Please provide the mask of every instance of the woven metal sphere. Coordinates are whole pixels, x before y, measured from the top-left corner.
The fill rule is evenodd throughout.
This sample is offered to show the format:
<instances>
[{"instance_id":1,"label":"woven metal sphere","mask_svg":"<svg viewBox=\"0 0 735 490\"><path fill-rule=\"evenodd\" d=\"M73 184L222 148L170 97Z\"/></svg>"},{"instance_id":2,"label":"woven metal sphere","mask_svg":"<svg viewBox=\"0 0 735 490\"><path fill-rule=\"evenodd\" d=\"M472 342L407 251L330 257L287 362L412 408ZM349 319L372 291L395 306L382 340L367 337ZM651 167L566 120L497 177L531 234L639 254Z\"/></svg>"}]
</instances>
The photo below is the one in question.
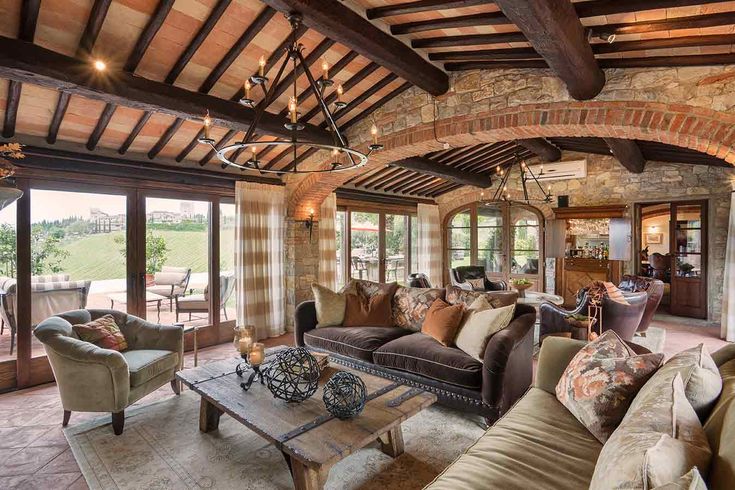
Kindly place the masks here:
<instances>
[{"instance_id":1,"label":"woven metal sphere","mask_svg":"<svg viewBox=\"0 0 735 490\"><path fill-rule=\"evenodd\" d=\"M323 394L323 400L328 411L339 419L345 419L353 417L359 414L365 406L367 389L365 383L357 376L348 372L336 372L327 382L324 387Z\"/></svg>"},{"instance_id":2,"label":"woven metal sphere","mask_svg":"<svg viewBox=\"0 0 735 490\"><path fill-rule=\"evenodd\" d=\"M264 377L268 388L276 398L291 402L300 403L312 396L317 391L320 374L320 368L316 359L303 347L286 349L279 353L264 372Z\"/></svg>"}]
</instances>

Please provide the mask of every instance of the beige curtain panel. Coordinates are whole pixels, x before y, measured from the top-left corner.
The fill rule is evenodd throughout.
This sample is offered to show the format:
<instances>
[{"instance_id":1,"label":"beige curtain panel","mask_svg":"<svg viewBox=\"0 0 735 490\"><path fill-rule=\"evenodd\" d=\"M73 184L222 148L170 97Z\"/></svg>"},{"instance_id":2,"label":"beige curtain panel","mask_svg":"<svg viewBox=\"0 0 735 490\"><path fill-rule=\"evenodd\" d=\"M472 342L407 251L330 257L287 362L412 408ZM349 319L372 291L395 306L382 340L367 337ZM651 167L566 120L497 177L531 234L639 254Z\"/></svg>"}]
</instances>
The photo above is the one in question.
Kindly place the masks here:
<instances>
[{"instance_id":1,"label":"beige curtain panel","mask_svg":"<svg viewBox=\"0 0 735 490\"><path fill-rule=\"evenodd\" d=\"M442 287L443 283L442 270L442 249L440 219L439 209L437 205L422 204L418 204L417 209L418 233L418 271L427 275L433 287Z\"/></svg>"},{"instance_id":2,"label":"beige curtain panel","mask_svg":"<svg viewBox=\"0 0 735 490\"><path fill-rule=\"evenodd\" d=\"M284 228L286 209L284 187L244 182L236 182L236 223L235 258L237 289L237 325L254 325L258 339L282 335L285 331L285 295L283 279L284 275Z\"/></svg>"},{"instance_id":3,"label":"beige curtain panel","mask_svg":"<svg viewBox=\"0 0 735 490\"><path fill-rule=\"evenodd\" d=\"M735 342L735 191L731 196L731 204L729 222L728 236L726 248L726 252L723 291L722 317L721 324L721 338L731 342Z\"/></svg>"},{"instance_id":4,"label":"beige curtain panel","mask_svg":"<svg viewBox=\"0 0 735 490\"><path fill-rule=\"evenodd\" d=\"M333 290L337 290L337 262L336 239L336 230L335 226L337 206L336 205L336 193L331 193L320 206L318 229L319 260L318 269L318 283Z\"/></svg>"}]
</instances>

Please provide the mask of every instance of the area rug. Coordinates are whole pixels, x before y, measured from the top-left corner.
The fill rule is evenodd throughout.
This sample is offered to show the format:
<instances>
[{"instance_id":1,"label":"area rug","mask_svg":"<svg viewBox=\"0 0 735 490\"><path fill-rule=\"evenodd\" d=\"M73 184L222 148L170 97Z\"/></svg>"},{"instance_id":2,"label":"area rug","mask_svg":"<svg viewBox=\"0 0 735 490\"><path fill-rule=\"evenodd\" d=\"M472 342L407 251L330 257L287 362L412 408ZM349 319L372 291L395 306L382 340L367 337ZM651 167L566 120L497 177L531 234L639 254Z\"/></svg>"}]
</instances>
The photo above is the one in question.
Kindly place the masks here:
<instances>
[{"instance_id":1,"label":"area rug","mask_svg":"<svg viewBox=\"0 0 735 490\"><path fill-rule=\"evenodd\" d=\"M108 416L66 428L65 434L90 489L291 489L293 485L288 468L280 452L255 433L223 414L218 430L207 434L198 431L199 396L188 390L181 395L132 409L127 414L124 433L118 437L113 435ZM376 443L350 455L332 468L325 489L421 489L483 434L480 418L463 414L435 405L421 412L403 424L405 453L394 459L382 453Z\"/></svg>"}]
</instances>

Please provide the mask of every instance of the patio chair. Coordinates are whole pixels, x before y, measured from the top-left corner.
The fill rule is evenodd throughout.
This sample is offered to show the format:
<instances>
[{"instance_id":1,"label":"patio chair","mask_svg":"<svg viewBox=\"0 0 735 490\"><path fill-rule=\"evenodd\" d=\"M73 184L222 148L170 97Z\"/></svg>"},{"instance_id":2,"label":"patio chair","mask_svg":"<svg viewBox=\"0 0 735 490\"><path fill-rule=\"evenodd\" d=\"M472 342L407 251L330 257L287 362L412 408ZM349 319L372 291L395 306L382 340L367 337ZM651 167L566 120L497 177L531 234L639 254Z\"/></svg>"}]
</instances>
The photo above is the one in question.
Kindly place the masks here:
<instances>
[{"instance_id":1,"label":"patio chair","mask_svg":"<svg viewBox=\"0 0 735 490\"><path fill-rule=\"evenodd\" d=\"M191 275L191 269L183 267L163 266L160 272L155 273L154 278L154 284L145 288L149 292L154 293L169 299L170 307L170 311L173 311L173 301L180 296L184 296L186 292Z\"/></svg>"},{"instance_id":2,"label":"patio chair","mask_svg":"<svg viewBox=\"0 0 735 490\"><path fill-rule=\"evenodd\" d=\"M192 313L209 313L209 291L207 286L202 294L193 294L183 297L176 297L176 322L178 322L180 313L188 313L190 321ZM234 292L235 286L235 276L232 274L224 274L220 276L220 300L219 307L223 312L226 321L228 319L227 315L226 304Z\"/></svg>"},{"instance_id":3,"label":"patio chair","mask_svg":"<svg viewBox=\"0 0 735 490\"><path fill-rule=\"evenodd\" d=\"M364 279L363 274L365 274L365 276L369 276L367 263L361 258L356 256L352 256L351 259L353 274L354 275L355 271L358 275L359 279Z\"/></svg>"}]
</instances>

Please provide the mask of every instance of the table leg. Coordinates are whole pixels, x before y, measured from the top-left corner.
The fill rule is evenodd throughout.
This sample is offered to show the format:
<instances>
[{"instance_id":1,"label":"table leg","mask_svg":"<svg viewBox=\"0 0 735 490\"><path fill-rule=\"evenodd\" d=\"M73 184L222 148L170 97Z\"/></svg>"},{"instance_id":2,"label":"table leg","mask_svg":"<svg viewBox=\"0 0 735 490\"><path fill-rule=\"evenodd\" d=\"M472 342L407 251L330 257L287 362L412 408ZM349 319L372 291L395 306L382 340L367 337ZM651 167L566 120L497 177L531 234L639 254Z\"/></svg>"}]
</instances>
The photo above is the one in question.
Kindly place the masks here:
<instances>
[{"instance_id":1,"label":"table leg","mask_svg":"<svg viewBox=\"0 0 735 490\"><path fill-rule=\"evenodd\" d=\"M289 458L286 456L290 462L290 468L296 490L321 490L323 488L328 476L328 468L316 468L308 467L295 458Z\"/></svg>"},{"instance_id":2,"label":"table leg","mask_svg":"<svg viewBox=\"0 0 735 490\"><path fill-rule=\"evenodd\" d=\"M198 339L197 337L198 329L195 325L193 335L194 358L194 366L197 367L198 365Z\"/></svg>"},{"instance_id":3,"label":"table leg","mask_svg":"<svg viewBox=\"0 0 735 490\"><path fill-rule=\"evenodd\" d=\"M206 433L217 429L222 411L203 397L202 396L200 404L200 431Z\"/></svg>"},{"instance_id":4,"label":"table leg","mask_svg":"<svg viewBox=\"0 0 735 490\"><path fill-rule=\"evenodd\" d=\"M114 310L114 300L110 300L111 302L111 307L110 309Z\"/></svg>"},{"instance_id":5,"label":"table leg","mask_svg":"<svg viewBox=\"0 0 735 490\"><path fill-rule=\"evenodd\" d=\"M157 319L158 323L160 323L160 319L161 301L163 300L158 300L157 303Z\"/></svg>"},{"instance_id":6,"label":"table leg","mask_svg":"<svg viewBox=\"0 0 735 490\"><path fill-rule=\"evenodd\" d=\"M381 445L381 451L386 454L394 458L400 456L404 451L404 444L401 426L397 424L397 426L381 436L378 439Z\"/></svg>"}]
</instances>

